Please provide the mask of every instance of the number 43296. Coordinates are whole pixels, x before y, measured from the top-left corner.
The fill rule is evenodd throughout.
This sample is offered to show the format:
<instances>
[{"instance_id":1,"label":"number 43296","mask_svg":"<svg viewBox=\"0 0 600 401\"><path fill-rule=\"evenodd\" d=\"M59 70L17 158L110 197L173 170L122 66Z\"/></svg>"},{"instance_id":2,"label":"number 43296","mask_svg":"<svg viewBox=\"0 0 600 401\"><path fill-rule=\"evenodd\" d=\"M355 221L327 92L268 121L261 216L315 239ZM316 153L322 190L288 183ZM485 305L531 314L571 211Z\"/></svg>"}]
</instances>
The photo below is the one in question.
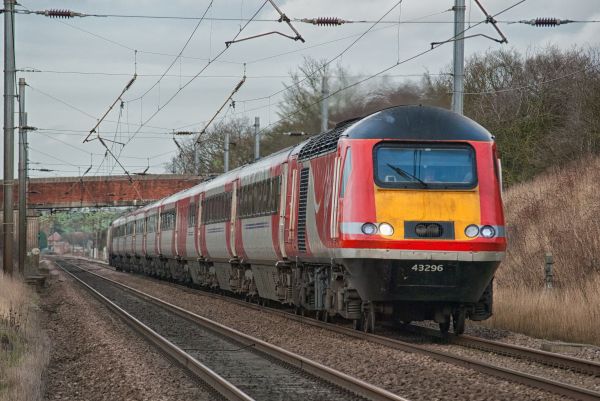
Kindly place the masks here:
<instances>
[{"instance_id":1,"label":"number 43296","mask_svg":"<svg viewBox=\"0 0 600 401\"><path fill-rule=\"evenodd\" d=\"M414 264L416 265L412 266L411 270L418 272L441 272L444 270L444 266L440 264L441 265L420 264Z\"/></svg>"}]
</instances>

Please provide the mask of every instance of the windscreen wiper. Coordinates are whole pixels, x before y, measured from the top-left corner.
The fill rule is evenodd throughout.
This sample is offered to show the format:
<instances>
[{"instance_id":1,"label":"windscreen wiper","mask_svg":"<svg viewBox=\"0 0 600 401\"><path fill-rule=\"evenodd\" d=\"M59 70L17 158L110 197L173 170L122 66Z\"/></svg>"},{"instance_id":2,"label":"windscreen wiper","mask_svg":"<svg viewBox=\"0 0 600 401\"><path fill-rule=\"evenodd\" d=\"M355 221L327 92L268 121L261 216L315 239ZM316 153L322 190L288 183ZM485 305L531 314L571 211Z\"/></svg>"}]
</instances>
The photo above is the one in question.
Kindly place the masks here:
<instances>
[{"instance_id":1,"label":"windscreen wiper","mask_svg":"<svg viewBox=\"0 0 600 401\"><path fill-rule=\"evenodd\" d=\"M398 174L406 178L408 178L418 182L423 185L423 187L427 188L428 184L422 180L415 176L402 169L399 167L392 165L389 163L386 164Z\"/></svg>"}]
</instances>

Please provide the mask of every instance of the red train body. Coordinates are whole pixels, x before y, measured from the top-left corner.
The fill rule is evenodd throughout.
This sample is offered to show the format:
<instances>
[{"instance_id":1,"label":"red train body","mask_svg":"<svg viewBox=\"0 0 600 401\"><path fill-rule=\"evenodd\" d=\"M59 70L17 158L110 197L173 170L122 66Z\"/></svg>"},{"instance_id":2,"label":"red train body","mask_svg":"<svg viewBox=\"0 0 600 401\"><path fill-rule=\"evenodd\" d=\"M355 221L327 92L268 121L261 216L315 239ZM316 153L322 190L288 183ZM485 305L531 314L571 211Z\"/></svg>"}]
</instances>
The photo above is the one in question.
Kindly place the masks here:
<instances>
[{"instance_id":1,"label":"red train body","mask_svg":"<svg viewBox=\"0 0 600 401\"><path fill-rule=\"evenodd\" d=\"M305 142L144 207L118 219L111 225L109 243L110 264L118 268L219 289L227 292L287 304L325 316L339 315L354 321L357 327L372 330L375 318L398 321L435 320L445 332L453 319L455 332L462 332L465 319L484 320L492 314L492 279L506 248L501 192L500 168L492 135L473 121L443 109L419 106L399 106L342 124Z\"/></svg>"}]
</instances>

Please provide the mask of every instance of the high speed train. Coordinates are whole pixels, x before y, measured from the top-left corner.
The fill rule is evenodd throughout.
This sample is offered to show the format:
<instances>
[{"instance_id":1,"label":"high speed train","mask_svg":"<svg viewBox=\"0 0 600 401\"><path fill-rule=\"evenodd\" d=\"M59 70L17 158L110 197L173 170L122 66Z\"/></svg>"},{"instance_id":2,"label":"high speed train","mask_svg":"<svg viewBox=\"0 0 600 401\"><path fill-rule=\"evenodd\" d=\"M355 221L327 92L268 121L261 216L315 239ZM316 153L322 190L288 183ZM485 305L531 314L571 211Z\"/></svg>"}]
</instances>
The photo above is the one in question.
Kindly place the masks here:
<instances>
[{"instance_id":1,"label":"high speed train","mask_svg":"<svg viewBox=\"0 0 600 401\"><path fill-rule=\"evenodd\" d=\"M403 322L433 320L447 333L452 323L454 333L463 333L466 319L483 320L492 316L493 276L505 254L506 242L501 189L501 170L493 135L470 119L441 108L413 105L392 107L361 118L340 123L333 129L313 136L306 141L124 215L113 222L109 229L109 263L119 269L201 286L250 299L280 303L324 319L334 316L352 320L356 328L372 332L376 321Z\"/></svg>"}]
</instances>

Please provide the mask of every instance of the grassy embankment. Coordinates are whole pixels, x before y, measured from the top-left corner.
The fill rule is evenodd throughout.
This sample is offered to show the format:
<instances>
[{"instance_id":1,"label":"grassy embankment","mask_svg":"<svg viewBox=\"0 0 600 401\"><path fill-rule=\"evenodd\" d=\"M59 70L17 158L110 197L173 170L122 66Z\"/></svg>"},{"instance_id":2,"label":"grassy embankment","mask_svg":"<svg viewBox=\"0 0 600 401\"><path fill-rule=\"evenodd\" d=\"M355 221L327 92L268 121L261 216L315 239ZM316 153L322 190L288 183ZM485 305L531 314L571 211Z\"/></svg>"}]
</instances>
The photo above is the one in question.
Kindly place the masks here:
<instances>
[{"instance_id":1,"label":"grassy embankment","mask_svg":"<svg viewBox=\"0 0 600 401\"><path fill-rule=\"evenodd\" d=\"M43 395L42 384L42 374L48 361L49 353L46 337L41 333L38 320L39 316L35 304L37 298L35 293L28 286L18 279L12 279L5 276L0 272L0 401L32 401L41 400Z\"/></svg>"},{"instance_id":2,"label":"grassy embankment","mask_svg":"<svg viewBox=\"0 0 600 401\"><path fill-rule=\"evenodd\" d=\"M494 327L503 328L547 339L600 344L600 192L597 187L600 182L600 158L587 158L562 169L555 169L539 176L535 179L512 187L504 193L509 245L508 255L496 276L494 317L487 323ZM548 252L554 256L554 289L544 289L544 256Z\"/></svg>"}]
</instances>

